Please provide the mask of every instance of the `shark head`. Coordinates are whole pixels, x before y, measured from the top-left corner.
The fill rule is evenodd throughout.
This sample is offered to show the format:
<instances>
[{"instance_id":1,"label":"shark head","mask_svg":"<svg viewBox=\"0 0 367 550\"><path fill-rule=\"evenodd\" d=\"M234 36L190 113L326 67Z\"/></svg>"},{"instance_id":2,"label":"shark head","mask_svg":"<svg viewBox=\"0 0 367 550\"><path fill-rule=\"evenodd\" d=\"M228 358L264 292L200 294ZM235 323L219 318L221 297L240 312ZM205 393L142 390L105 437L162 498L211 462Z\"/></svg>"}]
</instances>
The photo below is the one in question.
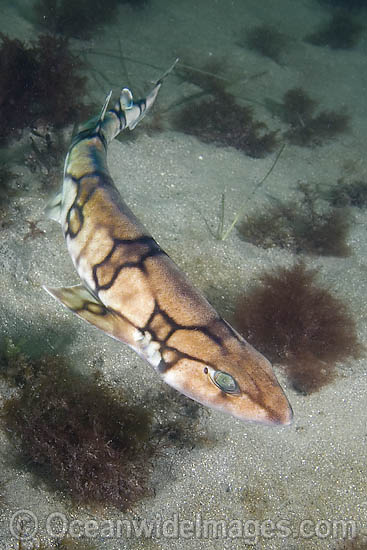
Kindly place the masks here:
<instances>
[{"instance_id":1,"label":"shark head","mask_svg":"<svg viewBox=\"0 0 367 550\"><path fill-rule=\"evenodd\" d=\"M205 350L204 357L197 357L177 354L177 351L168 351L163 354L169 367L160 369L165 382L197 402L209 407L231 415L243 421L249 421L272 425L289 425L292 420L293 414L288 400L278 382L269 361L249 344L228 325L224 322L227 330L220 345L209 345L205 335L194 335L202 339L200 349ZM191 336L184 331L176 336L182 340ZM186 341L183 348L188 349L188 345ZM212 353L207 354L207 350L212 348ZM194 348L198 349L197 342ZM182 347L176 342L178 348Z\"/></svg>"}]
</instances>

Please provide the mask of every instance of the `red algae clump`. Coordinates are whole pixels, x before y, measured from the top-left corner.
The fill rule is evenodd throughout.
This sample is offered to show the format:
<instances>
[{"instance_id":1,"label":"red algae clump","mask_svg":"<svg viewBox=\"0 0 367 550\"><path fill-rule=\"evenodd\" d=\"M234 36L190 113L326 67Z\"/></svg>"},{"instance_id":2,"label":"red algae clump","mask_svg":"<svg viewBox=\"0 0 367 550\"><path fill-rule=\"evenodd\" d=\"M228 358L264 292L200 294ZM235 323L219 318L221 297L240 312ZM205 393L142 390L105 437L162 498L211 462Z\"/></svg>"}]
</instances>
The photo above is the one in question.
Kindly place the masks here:
<instances>
[{"instance_id":1,"label":"red algae clump","mask_svg":"<svg viewBox=\"0 0 367 550\"><path fill-rule=\"evenodd\" d=\"M307 394L317 391L336 377L335 363L358 357L362 351L357 338L355 323L343 302L334 296L327 290L318 285L316 281L318 270L307 269L302 261L289 268L280 267L261 276L260 283L244 296L239 299L235 316L237 327L247 340L274 362L279 362L284 365L288 376L296 390Z\"/></svg>"}]
</instances>

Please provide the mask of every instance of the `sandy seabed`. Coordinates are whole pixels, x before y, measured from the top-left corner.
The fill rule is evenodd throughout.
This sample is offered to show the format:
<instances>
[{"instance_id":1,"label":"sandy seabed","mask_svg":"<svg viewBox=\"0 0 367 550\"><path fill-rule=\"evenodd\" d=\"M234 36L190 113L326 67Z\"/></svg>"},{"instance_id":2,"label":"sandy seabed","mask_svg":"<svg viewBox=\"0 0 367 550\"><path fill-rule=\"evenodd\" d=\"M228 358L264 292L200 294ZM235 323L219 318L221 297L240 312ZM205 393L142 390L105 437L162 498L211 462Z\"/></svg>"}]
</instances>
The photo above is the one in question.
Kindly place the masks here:
<instances>
[{"instance_id":1,"label":"sandy seabed","mask_svg":"<svg viewBox=\"0 0 367 550\"><path fill-rule=\"evenodd\" d=\"M304 148L288 145L264 187L248 200L254 185L267 173L275 158L271 155L265 159L252 159L230 148L218 148L172 130L149 134L139 130L135 140L112 143L109 150L109 167L115 182L127 203L162 246L225 317L232 318L236 298L255 281L263 269L294 263L294 254L277 248L264 250L243 241L235 229L224 243L213 238L205 220L214 228L218 222L222 192L226 198L226 224L230 223L240 204L246 213L269 205L268 194L282 200L295 196L297 182L333 185L353 167L353 179L366 179L365 143L367 138L366 95L366 34L355 49L337 51L308 45L300 39L328 17L328 11L315 1L268 0L219 2L214 0L177 2L154 0L143 10L135 11L123 4L114 25L104 28L88 43L71 42L74 48L117 53L120 39L125 55L164 69L179 55L204 63L213 56L219 56L229 73L243 75L244 84L230 90L253 100L256 114L273 129L283 126L263 106L265 98L280 101L286 89L301 85L327 109L346 107L352 118L350 132L319 148ZM139 502L126 515L106 507L102 513L71 505L63 494L50 492L27 471L14 469L5 459L13 452L4 432L0 434L4 466L1 475L5 498L1 506L0 549L18 547L10 531L10 518L15 511L30 510L39 521L38 536L47 541L46 518L57 511L79 535L92 518L98 526L89 538L99 549L242 549L248 545L260 549L340 549L343 524L361 535L367 528L366 457L366 371L364 358L338 366L339 375L333 383L307 397L295 392L277 365L275 369L295 412L292 427L276 428L247 424L213 411L203 415L201 428L214 440L213 445L167 449L157 460L152 480L156 494ZM62 346L63 330L74 333L74 339L64 344L65 357L91 371L97 358L103 358L102 374L109 383L128 386L133 395L167 390L156 374L131 351L71 315L45 294L40 285L62 286L78 282L58 225L42 217L46 198L44 189L26 167L19 165L17 170L27 182L24 193L16 197L11 205L11 223L0 231L1 330L6 337L33 330L36 338L46 330L49 348ZM364 210L357 210L349 238L352 254L349 258L306 257L307 266L320 268L320 281L348 304L356 321L361 342L366 338L366 222ZM242 31L260 23L271 23L292 38L291 48L284 54L281 65L237 45ZM111 81L117 89L121 85L119 61L106 54L88 56L90 63L109 78L109 84L90 76L89 91L94 100L102 103ZM11 36L32 39L35 32L31 23L15 8L1 3L2 30ZM162 112L194 89L172 75L165 83L155 109ZM129 85L144 91L160 72L128 60ZM42 220L37 224L47 234L24 240L29 228L26 220ZM138 528L142 521L153 527L150 536L139 536ZM118 521L130 521L130 531Z\"/></svg>"}]
</instances>

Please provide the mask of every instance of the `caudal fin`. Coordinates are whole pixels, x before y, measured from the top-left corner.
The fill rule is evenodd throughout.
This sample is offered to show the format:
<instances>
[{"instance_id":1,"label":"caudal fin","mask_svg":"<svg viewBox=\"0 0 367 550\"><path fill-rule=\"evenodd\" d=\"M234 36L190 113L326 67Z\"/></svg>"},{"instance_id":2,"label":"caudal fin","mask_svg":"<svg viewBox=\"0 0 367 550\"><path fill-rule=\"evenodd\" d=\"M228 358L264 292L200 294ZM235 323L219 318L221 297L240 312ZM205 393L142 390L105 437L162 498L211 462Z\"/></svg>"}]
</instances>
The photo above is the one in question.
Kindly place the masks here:
<instances>
[{"instance_id":1,"label":"caudal fin","mask_svg":"<svg viewBox=\"0 0 367 550\"><path fill-rule=\"evenodd\" d=\"M153 105L163 81L174 68L178 61L178 57L173 64L169 68L158 80L153 88L146 98L138 101L134 102L132 94L130 90L126 88L123 89L120 96L119 102L121 110L124 112L126 120L126 126L132 131L146 115Z\"/></svg>"}]
</instances>

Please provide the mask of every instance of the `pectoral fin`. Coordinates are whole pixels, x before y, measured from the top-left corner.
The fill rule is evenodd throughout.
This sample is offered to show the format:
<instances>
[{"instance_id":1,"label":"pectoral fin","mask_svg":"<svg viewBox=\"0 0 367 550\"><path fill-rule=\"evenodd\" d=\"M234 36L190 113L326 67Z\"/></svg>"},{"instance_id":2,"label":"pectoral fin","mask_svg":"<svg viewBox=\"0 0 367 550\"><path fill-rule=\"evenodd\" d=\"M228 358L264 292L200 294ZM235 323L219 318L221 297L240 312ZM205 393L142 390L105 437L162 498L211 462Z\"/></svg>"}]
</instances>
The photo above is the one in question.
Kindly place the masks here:
<instances>
[{"instance_id":1,"label":"pectoral fin","mask_svg":"<svg viewBox=\"0 0 367 550\"><path fill-rule=\"evenodd\" d=\"M45 209L45 212L46 216L53 220L59 222L57 223L61 223L61 213L62 195L62 191L58 192L47 205Z\"/></svg>"},{"instance_id":2,"label":"pectoral fin","mask_svg":"<svg viewBox=\"0 0 367 550\"><path fill-rule=\"evenodd\" d=\"M69 287L52 288L45 286L43 287L47 292L58 300L74 313L83 319L109 335L131 346L134 345L140 332L127 320L110 310L83 285L81 284Z\"/></svg>"}]
</instances>

